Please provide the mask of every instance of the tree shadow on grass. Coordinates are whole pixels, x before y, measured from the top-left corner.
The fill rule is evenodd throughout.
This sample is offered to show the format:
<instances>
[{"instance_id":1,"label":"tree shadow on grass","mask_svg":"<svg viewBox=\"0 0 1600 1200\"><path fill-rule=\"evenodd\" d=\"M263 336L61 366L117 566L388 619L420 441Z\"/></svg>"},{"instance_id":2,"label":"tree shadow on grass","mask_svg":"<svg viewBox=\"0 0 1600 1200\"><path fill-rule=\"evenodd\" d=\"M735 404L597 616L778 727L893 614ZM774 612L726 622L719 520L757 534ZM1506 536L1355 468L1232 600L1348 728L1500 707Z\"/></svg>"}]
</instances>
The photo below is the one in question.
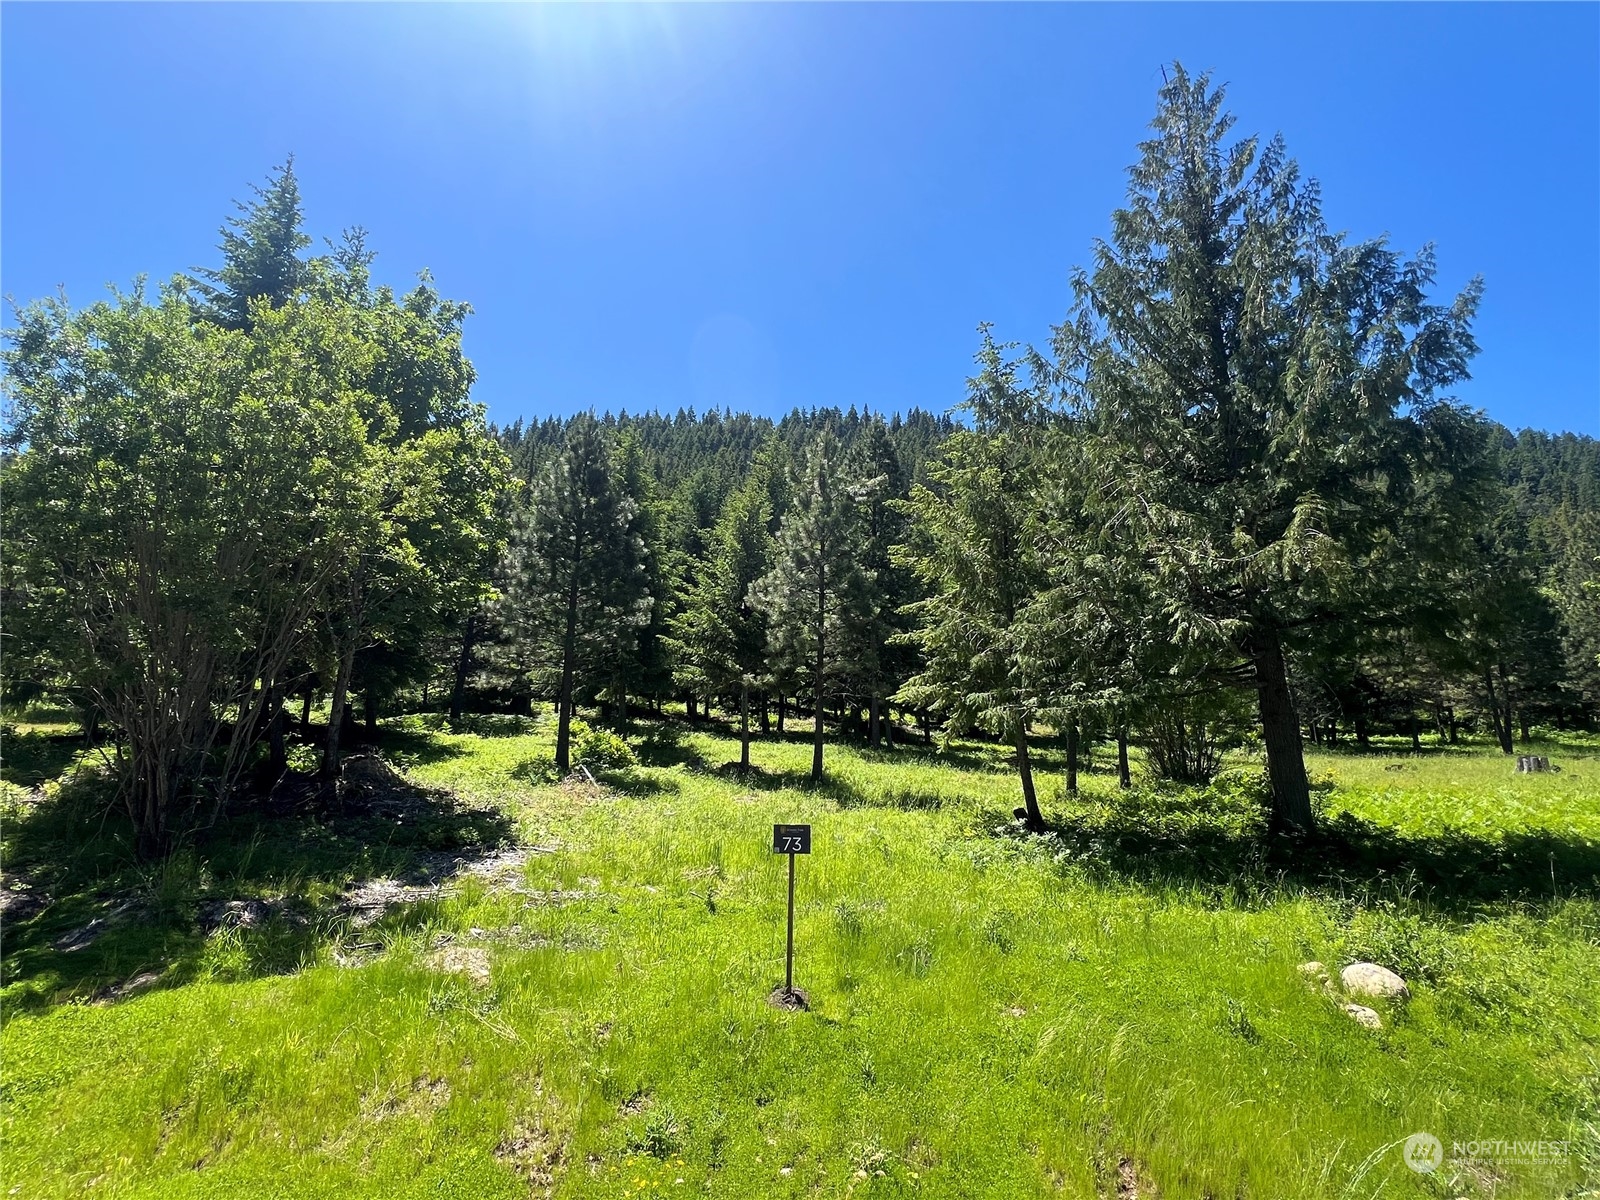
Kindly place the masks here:
<instances>
[{"instance_id":1,"label":"tree shadow on grass","mask_svg":"<svg viewBox=\"0 0 1600 1200\"><path fill-rule=\"evenodd\" d=\"M382 727L384 742L391 733L414 733L420 730L436 733L470 734L487 739L525 736L536 732L548 721L544 714L484 713L465 713L453 724L445 713L429 712L408 715L401 719L404 723L386 722Z\"/></svg>"},{"instance_id":2,"label":"tree shadow on grass","mask_svg":"<svg viewBox=\"0 0 1600 1200\"><path fill-rule=\"evenodd\" d=\"M1462 913L1508 899L1536 903L1573 896L1600 897L1600 846L1578 834L1546 829L1511 831L1491 837L1457 830L1425 835L1402 831L1343 811L1325 818L1314 834L1294 837L1269 834L1261 806L1244 801L1203 802L1191 798L1131 795L1125 801L1090 804L1051 827L1050 834L1074 861L1099 878L1133 880L1154 885L1198 885L1230 894L1236 900L1273 897L1285 887L1360 901L1403 898Z\"/></svg>"},{"instance_id":3,"label":"tree shadow on grass","mask_svg":"<svg viewBox=\"0 0 1600 1200\"><path fill-rule=\"evenodd\" d=\"M431 731L421 728L381 726L376 740L367 744L374 745L395 760L407 763L430 764L446 762L469 754L468 748L446 739L439 738ZM495 736L514 736L509 733Z\"/></svg>"},{"instance_id":4,"label":"tree shadow on grass","mask_svg":"<svg viewBox=\"0 0 1600 1200\"><path fill-rule=\"evenodd\" d=\"M47 798L37 797L8 813L2 997L9 1012L35 1011L73 1000L113 1002L143 991L182 985L197 978L244 979L296 970L330 941L350 940L370 946L427 920L430 903L456 878L514 856L515 830L504 813L465 806L448 793L411 785L374 754L348 759L340 797L331 804L320 800L313 781L301 777L185 839L164 861L140 864L131 853L132 831L102 776L84 773Z\"/></svg>"},{"instance_id":5,"label":"tree shadow on grass","mask_svg":"<svg viewBox=\"0 0 1600 1200\"><path fill-rule=\"evenodd\" d=\"M948 797L910 787L884 787L866 791L848 779L826 772L820 782L813 782L808 769L775 770L754 764L743 770L737 762L728 762L715 769L713 774L752 792L774 792L791 790L815 794L835 801L843 809L873 807L915 810L937 810L954 801Z\"/></svg>"},{"instance_id":6,"label":"tree shadow on grass","mask_svg":"<svg viewBox=\"0 0 1600 1200\"><path fill-rule=\"evenodd\" d=\"M7 726L0 747L0 779L23 788L35 788L61 775L88 745L81 733L53 733L35 730L17 733Z\"/></svg>"},{"instance_id":7,"label":"tree shadow on grass","mask_svg":"<svg viewBox=\"0 0 1600 1200\"><path fill-rule=\"evenodd\" d=\"M688 743L688 735L693 732L678 725L664 722L647 726L641 735L628 739L640 764L652 767L668 767L682 765L694 770L705 769L706 763L701 753Z\"/></svg>"}]
</instances>

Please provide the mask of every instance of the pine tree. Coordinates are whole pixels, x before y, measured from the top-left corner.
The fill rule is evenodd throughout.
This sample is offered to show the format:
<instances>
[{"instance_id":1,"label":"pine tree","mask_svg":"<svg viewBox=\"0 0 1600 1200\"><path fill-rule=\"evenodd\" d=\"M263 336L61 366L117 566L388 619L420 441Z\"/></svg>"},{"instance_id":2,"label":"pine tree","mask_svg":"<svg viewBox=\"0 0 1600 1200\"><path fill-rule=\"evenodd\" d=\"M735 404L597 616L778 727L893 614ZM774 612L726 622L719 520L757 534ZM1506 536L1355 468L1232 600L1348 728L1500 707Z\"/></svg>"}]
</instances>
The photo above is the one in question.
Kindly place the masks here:
<instances>
[{"instance_id":1,"label":"pine tree","mask_svg":"<svg viewBox=\"0 0 1600 1200\"><path fill-rule=\"evenodd\" d=\"M648 451L634 430L623 426L617 434L612 454L617 485L633 506L627 529L642 548L645 585L650 597L648 612L631 644L624 644L614 659L606 690L619 728L626 727L629 695L646 696L658 699L669 692L672 675L672 649L668 640L670 623L681 589L678 583L683 570L682 556L673 544L674 506L671 500L661 498Z\"/></svg>"},{"instance_id":2,"label":"pine tree","mask_svg":"<svg viewBox=\"0 0 1600 1200\"><path fill-rule=\"evenodd\" d=\"M634 651L638 629L649 620L651 603L645 566L645 547L632 526L636 508L615 477L610 449L600 424L590 415L581 415L568 427L565 447L531 498L530 516L517 557L516 601L529 638L556 689L558 722L555 762L559 772L570 770L570 728L579 687L603 687L609 680L617 657Z\"/></svg>"},{"instance_id":3,"label":"pine tree","mask_svg":"<svg viewBox=\"0 0 1600 1200\"><path fill-rule=\"evenodd\" d=\"M1463 378L1475 345L1468 330L1480 290L1476 281L1448 307L1427 301L1435 267L1430 250L1407 262L1379 241L1347 244L1324 225L1316 185L1302 181L1279 140L1226 142L1232 123L1220 90L1178 68L1162 92L1153 131L1130 175L1127 206L1113 215L1111 240L1097 246L1093 270L1076 275L1076 311L1055 335L1059 364L1095 448L1092 502L1118 553L1144 570L1173 639L1210 647L1220 660L1231 659L1256 695L1278 827L1310 828L1313 818L1286 659L1304 630L1329 614L1382 606L1370 592L1401 575L1393 567L1404 546L1392 535L1414 497L1419 462L1442 450L1437 428L1458 418L1436 393Z\"/></svg>"},{"instance_id":4,"label":"pine tree","mask_svg":"<svg viewBox=\"0 0 1600 1200\"><path fill-rule=\"evenodd\" d=\"M826 428L813 440L793 481L792 505L779 530L773 569L754 586L751 599L769 621L769 651L782 669L809 673L814 700L813 782L820 782L823 772L824 716L827 694L842 669L847 629L863 615L871 579L856 557L861 523L856 483L842 468L843 453L838 438Z\"/></svg>"},{"instance_id":5,"label":"pine tree","mask_svg":"<svg viewBox=\"0 0 1600 1200\"><path fill-rule=\"evenodd\" d=\"M906 569L893 561L892 548L903 540L907 518L897 503L906 497L906 478L886 424L878 417L870 417L850 454L850 471L859 481L862 529L859 559L871 580L861 621L851 624L848 660L852 665L849 684L854 700L865 701L868 712L868 741L877 747L888 723L884 709L889 698L909 674L915 658L914 647L898 637L910 626L902 610L913 598L913 580Z\"/></svg>"},{"instance_id":6,"label":"pine tree","mask_svg":"<svg viewBox=\"0 0 1600 1200\"><path fill-rule=\"evenodd\" d=\"M769 572L773 548L768 526L770 517L765 481L753 473L739 490L730 495L711 534L707 555L672 627L671 645L679 664L679 680L693 691L708 695L739 692L742 770L749 768L749 708L751 689L764 686L767 634L765 617L752 601L751 588Z\"/></svg>"},{"instance_id":7,"label":"pine tree","mask_svg":"<svg viewBox=\"0 0 1600 1200\"><path fill-rule=\"evenodd\" d=\"M909 704L926 705L944 717L952 735L977 727L1004 739L1015 748L1023 799L1022 816L1032 830L1044 827L1033 778L1028 736L1030 725L1046 705L1035 664L1028 653L1024 615L1045 586L1046 578L1037 550L1041 540L1035 491L1046 408L1043 393L1018 379L1018 364L1008 361L985 327L977 361L981 371L969 381L968 407L975 427L953 434L902 507L912 524L900 557L930 593L908 607L918 623L910 638L922 653L925 667L900 690L899 697Z\"/></svg>"},{"instance_id":8,"label":"pine tree","mask_svg":"<svg viewBox=\"0 0 1600 1200\"><path fill-rule=\"evenodd\" d=\"M291 154L264 186L252 185L256 200L236 202L241 215L230 218L221 229L223 265L216 269L201 269L199 273L206 282L196 283L198 317L229 329L248 329L250 302L262 297L275 309L297 294L307 280L307 264L298 256L312 241L303 231L300 196ZM358 234L356 244L346 246L358 256L365 253Z\"/></svg>"}]
</instances>

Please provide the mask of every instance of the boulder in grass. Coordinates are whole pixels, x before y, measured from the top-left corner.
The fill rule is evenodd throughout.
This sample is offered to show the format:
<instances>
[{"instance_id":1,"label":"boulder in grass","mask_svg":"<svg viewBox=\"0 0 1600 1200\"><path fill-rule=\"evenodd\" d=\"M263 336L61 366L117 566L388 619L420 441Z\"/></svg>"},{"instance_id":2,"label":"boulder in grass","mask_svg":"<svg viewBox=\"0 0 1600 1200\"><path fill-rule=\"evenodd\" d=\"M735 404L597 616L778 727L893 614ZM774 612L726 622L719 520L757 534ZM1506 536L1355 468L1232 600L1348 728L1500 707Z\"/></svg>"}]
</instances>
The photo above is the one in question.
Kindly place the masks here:
<instances>
[{"instance_id":1,"label":"boulder in grass","mask_svg":"<svg viewBox=\"0 0 1600 1200\"><path fill-rule=\"evenodd\" d=\"M1318 961L1309 961L1299 965L1298 972L1307 985L1314 988L1319 987L1326 991L1332 991L1332 982L1328 971L1324 964Z\"/></svg>"},{"instance_id":2,"label":"boulder in grass","mask_svg":"<svg viewBox=\"0 0 1600 1200\"><path fill-rule=\"evenodd\" d=\"M1356 1004L1346 1004L1341 1007L1345 1013L1363 1027L1376 1030L1382 1028L1382 1020L1379 1014L1371 1008Z\"/></svg>"},{"instance_id":3,"label":"boulder in grass","mask_svg":"<svg viewBox=\"0 0 1600 1200\"><path fill-rule=\"evenodd\" d=\"M1356 996L1395 1000L1409 1000L1410 993L1405 981L1396 973L1382 966L1368 962L1358 962L1346 966L1341 973L1341 983L1345 991Z\"/></svg>"}]
</instances>

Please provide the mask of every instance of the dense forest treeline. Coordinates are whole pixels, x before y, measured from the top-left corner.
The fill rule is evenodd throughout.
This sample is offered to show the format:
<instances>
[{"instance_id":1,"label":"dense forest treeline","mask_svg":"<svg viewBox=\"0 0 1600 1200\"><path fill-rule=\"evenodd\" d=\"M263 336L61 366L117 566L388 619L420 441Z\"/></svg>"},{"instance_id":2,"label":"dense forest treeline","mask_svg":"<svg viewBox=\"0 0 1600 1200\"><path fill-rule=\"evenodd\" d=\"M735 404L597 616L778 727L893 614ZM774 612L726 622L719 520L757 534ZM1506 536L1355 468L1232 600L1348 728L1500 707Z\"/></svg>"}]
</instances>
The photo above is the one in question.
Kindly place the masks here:
<instances>
[{"instance_id":1,"label":"dense forest treeline","mask_svg":"<svg viewBox=\"0 0 1600 1200\"><path fill-rule=\"evenodd\" d=\"M58 298L21 310L7 356L4 689L13 703L46 696L74 705L116 765L120 795L146 853L160 853L177 830L268 793L288 776L290 740L318 740L323 787L336 786L343 747L381 713L430 707L450 717L555 703L557 771L574 764L574 713L589 706L623 732L640 708L681 702L692 720L720 708L751 739L802 721L821 778L825 736L895 742L974 730L1014 746L1025 821L1044 824L1028 747L1041 734L1065 739L1068 789L1090 744L1114 745L1125 785L1130 741L1161 776L1204 782L1231 748L1258 746L1276 828L1303 832L1315 825L1301 743L1492 734L1508 754L1540 724L1594 728L1600 706L1600 441L1574 434L1512 433L1443 395L1467 375L1478 286L1435 304L1431 253L1408 260L1379 242L1349 243L1323 224L1318 194L1277 143L1233 138L1220 89L1175 69L1107 240L1075 279L1076 300L1046 351L1004 345L985 326L960 417L817 406L774 420L733 412L578 415L495 429L469 397L474 374L460 347L467 306L441 298L426 275L407 295L374 285L361 229L310 257L291 160L223 227L222 266L77 311Z\"/></svg>"}]
</instances>

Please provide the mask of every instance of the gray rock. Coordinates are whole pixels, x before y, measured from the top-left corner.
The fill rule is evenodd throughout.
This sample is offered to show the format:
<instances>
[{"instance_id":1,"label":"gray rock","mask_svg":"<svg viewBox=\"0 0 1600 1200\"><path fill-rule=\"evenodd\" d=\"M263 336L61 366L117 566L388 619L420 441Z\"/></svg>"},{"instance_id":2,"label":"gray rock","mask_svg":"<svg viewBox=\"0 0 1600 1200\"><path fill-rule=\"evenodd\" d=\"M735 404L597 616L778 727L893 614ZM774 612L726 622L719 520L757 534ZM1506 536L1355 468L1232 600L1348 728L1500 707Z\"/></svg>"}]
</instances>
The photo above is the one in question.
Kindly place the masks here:
<instances>
[{"instance_id":1,"label":"gray rock","mask_svg":"<svg viewBox=\"0 0 1600 1200\"><path fill-rule=\"evenodd\" d=\"M1346 1004L1341 1007L1347 1015L1364 1027L1370 1029L1382 1029L1382 1021L1380 1015L1372 1009L1361 1005L1353 1004Z\"/></svg>"},{"instance_id":2,"label":"gray rock","mask_svg":"<svg viewBox=\"0 0 1600 1200\"><path fill-rule=\"evenodd\" d=\"M1345 991L1356 996L1386 999L1409 999L1410 993L1405 981L1391 970L1370 962L1358 962L1346 966L1341 972L1341 983Z\"/></svg>"}]
</instances>

